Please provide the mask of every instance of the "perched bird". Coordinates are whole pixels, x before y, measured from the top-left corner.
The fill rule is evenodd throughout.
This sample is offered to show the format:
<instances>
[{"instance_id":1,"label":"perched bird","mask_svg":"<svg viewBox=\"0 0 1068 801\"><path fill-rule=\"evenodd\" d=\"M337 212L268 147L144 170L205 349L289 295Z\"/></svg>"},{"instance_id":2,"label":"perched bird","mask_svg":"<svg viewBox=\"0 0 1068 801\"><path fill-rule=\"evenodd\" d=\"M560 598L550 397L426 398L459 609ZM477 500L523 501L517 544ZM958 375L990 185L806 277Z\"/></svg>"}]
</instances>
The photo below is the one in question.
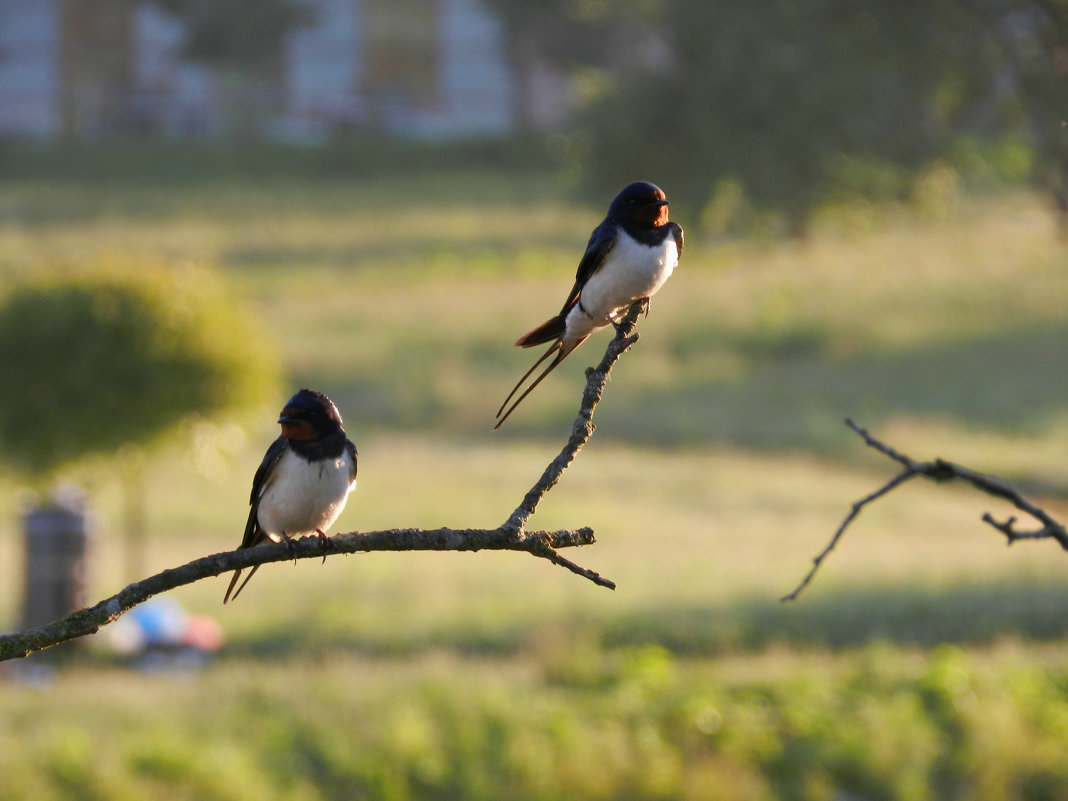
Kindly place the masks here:
<instances>
[{"instance_id":1,"label":"perched bird","mask_svg":"<svg viewBox=\"0 0 1068 801\"><path fill-rule=\"evenodd\" d=\"M551 371L593 332L616 322L624 311L636 302L649 300L671 275L683 250L683 228L668 219L668 202L663 191L651 182L635 182L624 188L613 200L604 219L593 231L578 267L575 283L559 314L519 338L514 345L526 348L552 341L551 346L520 379L499 409L495 429L499 428L516 407ZM505 411L513 396L540 365L554 353L554 358L547 367Z\"/></svg>"},{"instance_id":2,"label":"perched bird","mask_svg":"<svg viewBox=\"0 0 1068 801\"><path fill-rule=\"evenodd\" d=\"M356 485L357 453L355 445L347 439L337 407L324 395L310 389L301 389L286 404L278 420L282 433L269 447L253 479L250 501L251 507L240 549L251 548L267 540L274 542L290 541L291 536L315 533L326 543L326 532L344 509L349 494ZM224 604L239 594L257 569L255 564L239 588L234 590L243 570L236 570L224 598Z\"/></svg>"}]
</instances>

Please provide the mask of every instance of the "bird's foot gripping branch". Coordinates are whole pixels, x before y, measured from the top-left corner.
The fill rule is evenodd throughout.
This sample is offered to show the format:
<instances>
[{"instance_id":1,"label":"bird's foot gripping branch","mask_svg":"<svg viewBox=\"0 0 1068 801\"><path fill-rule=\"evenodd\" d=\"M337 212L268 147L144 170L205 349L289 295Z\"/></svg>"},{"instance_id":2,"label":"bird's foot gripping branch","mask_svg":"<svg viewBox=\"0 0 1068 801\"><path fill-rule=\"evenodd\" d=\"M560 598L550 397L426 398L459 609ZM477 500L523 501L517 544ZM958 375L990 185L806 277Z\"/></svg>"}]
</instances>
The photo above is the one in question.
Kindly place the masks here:
<instances>
[{"instance_id":1,"label":"bird's foot gripping branch","mask_svg":"<svg viewBox=\"0 0 1068 801\"><path fill-rule=\"evenodd\" d=\"M594 532L588 527L555 531L526 530L526 524L547 492L553 487L595 430L592 419L615 361L639 339L633 331L640 310L636 305L627 313L598 366L588 369L580 407L567 442L503 524L492 529L454 528L422 529L407 528L337 534L324 542L315 534L288 543L269 543L206 556L133 583L108 598L47 625L37 628L0 636L0 661L25 656L93 633L156 594L228 572L291 559L319 558L328 555L382 551L460 551L501 550L524 551L563 567L603 587L614 588L614 582L559 555L558 550L595 543Z\"/></svg>"}]
</instances>

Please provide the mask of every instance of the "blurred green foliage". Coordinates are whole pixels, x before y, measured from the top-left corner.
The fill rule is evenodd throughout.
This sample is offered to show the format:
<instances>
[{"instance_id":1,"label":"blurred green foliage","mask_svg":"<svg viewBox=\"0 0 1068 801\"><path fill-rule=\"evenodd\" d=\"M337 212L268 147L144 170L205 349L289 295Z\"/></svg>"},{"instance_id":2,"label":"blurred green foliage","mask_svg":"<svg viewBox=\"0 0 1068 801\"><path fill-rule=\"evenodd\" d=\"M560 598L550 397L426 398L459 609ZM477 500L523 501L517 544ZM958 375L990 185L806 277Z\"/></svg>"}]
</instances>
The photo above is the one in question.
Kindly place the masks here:
<instances>
[{"instance_id":1,"label":"blurred green foliage","mask_svg":"<svg viewBox=\"0 0 1068 801\"><path fill-rule=\"evenodd\" d=\"M948 799L1043 801L1063 798L1068 781L1068 672L1062 663L1050 671L1010 656L989 661L949 645L918 656L875 645L840 659L791 657L777 669L773 657L723 664L686 662L652 646L620 652L586 651L587 669L602 676L595 686L546 671L539 663L487 663L447 657L411 664L335 654L314 667L314 681L293 682L293 664L263 665L253 672L229 664L191 681L135 676L105 668L80 670L79 679L41 694L1 687L6 725L0 733L0 760L6 797L42 799L227 799L367 799L371 801L543 801L562 798L703 801L722 799L809 801L851 798L893 801ZM94 699L67 707L73 694Z\"/></svg>"},{"instance_id":2,"label":"blurred green foliage","mask_svg":"<svg viewBox=\"0 0 1068 801\"><path fill-rule=\"evenodd\" d=\"M891 4L872 0L776 0L755 4L676 0L660 3L541 1L517 9L497 1L518 54L534 52L581 77L578 121L565 153L589 197L603 198L635 178L654 180L699 215L725 191L735 193L758 210L775 212L777 229L793 235L806 234L813 209L845 192L868 199L903 199L937 162L962 171L975 164L953 162L958 140L977 139L994 149L1002 140L1025 141L1033 159L1031 174L1068 216L1068 130L1063 124L1068 95L1068 3L1063 0L908 0ZM766 221L748 214L735 225L766 227Z\"/></svg>"},{"instance_id":3,"label":"blurred green foliage","mask_svg":"<svg viewBox=\"0 0 1068 801\"><path fill-rule=\"evenodd\" d=\"M867 194L906 195L909 176L946 149L954 120L974 97L977 70L965 55L976 50L957 6L945 3L912 5L817 0L801 3L784 0L761 4L759 14L748 5L677 0L663 17L674 55L669 66L632 75L608 88L583 116L592 138L585 165L587 181L601 194L623 179L623 171L659 176L688 207L703 208L722 179L738 180L747 199L759 207L781 210L791 233L803 232L811 209L829 196L845 163L878 165L888 180L866 186Z\"/></svg>"},{"instance_id":4,"label":"blurred green foliage","mask_svg":"<svg viewBox=\"0 0 1068 801\"><path fill-rule=\"evenodd\" d=\"M150 443L190 416L211 416L265 402L278 385L278 362L262 342L262 332L210 272L193 266L169 269L144 259L114 257L89 267L55 271L15 286L0 297L0 385L5 389L0 408L0 434L5 460L30 473L43 474L91 454L107 454L124 445Z\"/></svg>"}]
</instances>

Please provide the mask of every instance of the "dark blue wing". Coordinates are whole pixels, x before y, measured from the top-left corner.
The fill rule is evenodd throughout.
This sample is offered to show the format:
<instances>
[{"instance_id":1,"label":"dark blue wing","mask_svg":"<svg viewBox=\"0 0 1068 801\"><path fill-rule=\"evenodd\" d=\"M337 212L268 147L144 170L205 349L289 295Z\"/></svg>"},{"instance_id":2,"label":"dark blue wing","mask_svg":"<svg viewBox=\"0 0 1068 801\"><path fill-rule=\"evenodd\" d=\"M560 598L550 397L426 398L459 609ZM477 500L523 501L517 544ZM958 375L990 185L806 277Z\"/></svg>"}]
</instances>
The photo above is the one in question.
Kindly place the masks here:
<instances>
[{"instance_id":1,"label":"dark blue wing","mask_svg":"<svg viewBox=\"0 0 1068 801\"><path fill-rule=\"evenodd\" d=\"M684 243L684 236L682 227L674 222L668 223L677 247L677 254L681 259Z\"/></svg>"},{"instance_id":2,"label":"dark blue wing","mask_svg":"<svg viewBox=\"0 0 1068 801\"><path fill-rule=\"evenodd\" d=\"M609 253L617 241L618 229L616 224L606 219L594 229L578 266L575 283L561 311L561 315L565 316L568 311L577 301L581 292L582 288L589 279L604 263Z\"/></svg>"},{"instance_id":3,"label":"dark blue wing","mask_svg":"<svg viewBox=\"0 0 1068 801\"><path fill-rule=\"evenodd\" d=\"M350 440L346 440L346 447L352 459L353 465L352 474L350 478L350 482L356 479L357 471L358 455L356 445Z\"/></svg>"},{"instance_id":4,"label":"dark blue wing","mask_svg":"<svg viewBox=\"0 0 1068 801\"><path fill-rule=\"evenodd\" d=\"M288 440L283 436L279 436L269 447L254 476L250 498L250 512L240 548L248 548L258 544L263 539L263 535L259 528L257 516L258 512L259 499L267 480L288 448Z\"/></svg>"}]
</instances>

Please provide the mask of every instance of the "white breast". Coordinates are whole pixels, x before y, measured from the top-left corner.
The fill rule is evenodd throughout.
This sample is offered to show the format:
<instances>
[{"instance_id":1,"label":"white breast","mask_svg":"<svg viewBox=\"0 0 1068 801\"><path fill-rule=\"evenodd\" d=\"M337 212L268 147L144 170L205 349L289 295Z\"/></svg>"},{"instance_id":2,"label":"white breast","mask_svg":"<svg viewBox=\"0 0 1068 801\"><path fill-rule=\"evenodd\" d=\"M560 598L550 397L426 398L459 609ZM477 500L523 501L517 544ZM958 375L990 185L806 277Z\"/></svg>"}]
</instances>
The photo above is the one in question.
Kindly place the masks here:
<instances>
[{"instance_id":1,"label":"white breast","mask_svg":"<svg viewBox=\"0 0 1068 801\"><path fill-rule=\"evenodd\" d=\"M310 463L291 451L285 453L266 482L260 497L258 516L259 524L270 539L280 542L282 532L291 537L305 535L320 530L325 533L344 509L348 495L355 485L353 477L354 466L349 452L345 450L337 459Z\"/></svg>"},{"instance_id":2,"label":"white breast","mask_svg":"<svg viewBox=\"0 0 1068 801\"><path fill-rule=\"evenodd\" d=\"M568 334L583 334L604 326L620 312L638 300L653 296L670 276L678 262L678 250L673 237L667 236L661 244L650 247L640 244L621 230L617 241L605 262L587 281L580 294L581 310L576 306L568 316Z\"/></svg>"}]
</instances>

